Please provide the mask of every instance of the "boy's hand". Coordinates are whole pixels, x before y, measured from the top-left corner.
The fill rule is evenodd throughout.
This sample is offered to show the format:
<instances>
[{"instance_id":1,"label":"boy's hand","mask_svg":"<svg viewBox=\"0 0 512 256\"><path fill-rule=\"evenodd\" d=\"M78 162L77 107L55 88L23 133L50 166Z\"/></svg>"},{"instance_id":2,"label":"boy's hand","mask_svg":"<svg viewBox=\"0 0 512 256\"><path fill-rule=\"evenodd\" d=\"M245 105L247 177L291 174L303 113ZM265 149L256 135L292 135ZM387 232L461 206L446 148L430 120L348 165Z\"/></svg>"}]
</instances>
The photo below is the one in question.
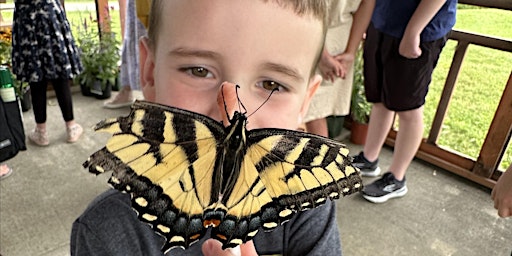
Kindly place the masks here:
<instances>
[{"instance_id":1,"label":"boy's hand","mask_svg":"<svg viewBox=\"0 0 512 256\"><path fill-rule=\"evenodd\" d=\"M502 174L492 191L491 197L494 201L494 206L498 211L498 215L503 218L512 216L512 165L506 172Z\"/></svg>"},{"instance_id":2,"label":"boy's hand","mask_svg":"<svg viewBox=\"0 0 512 256\"><path fill-rule=\"evenodd\" d=\"M230 248L222 251L222 244L218 241L214 239L208 239L202 246L202 251L205 256L257 256L256 250L252 241L247 242L241 245L234 248Z\"/></svg>"},{"instance_id":3,"label":"boy's hand","mask_svg":"<svg viewBox=\"0 0 512 256\"><path fill-rule=\"evenodd\" d=\"M421 48L419 47L420 45L420 35L416 35L410 36L406 34L404 34L404 36L401 41L399 47L399 54L404 57L410 59L415 59L421 56L422 52Z\"/></svg>"}]
</instances>

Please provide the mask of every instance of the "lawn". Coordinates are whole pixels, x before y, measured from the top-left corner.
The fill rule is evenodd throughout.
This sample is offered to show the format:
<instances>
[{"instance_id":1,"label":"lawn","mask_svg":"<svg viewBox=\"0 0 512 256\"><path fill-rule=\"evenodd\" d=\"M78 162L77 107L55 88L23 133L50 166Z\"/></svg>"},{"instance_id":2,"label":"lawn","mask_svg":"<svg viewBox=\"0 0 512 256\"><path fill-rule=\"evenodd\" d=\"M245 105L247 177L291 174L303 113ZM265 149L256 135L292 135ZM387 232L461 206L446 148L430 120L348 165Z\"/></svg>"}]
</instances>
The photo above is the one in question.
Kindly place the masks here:
<instances>
[{"instance_id":1,"label":"lawn","mask_svg":"<svg viewBox=\"0 0 512 256\"><path fill-rule=\"evenodd\" d=\"M438 144L455 150L476 159L482 145L505 86L512 69L512 53L504 52L473 45L469 47L463 63L456 87L442 129ZM456 29L508 39L512 39L512 12L493 9L463 9L458 11ZM425 108L425 123L426 127L425 136L427 135L434 116L455 49L457 42L449 40L443 51L433 77ZM512 147L510 143L508 148L502 160L501 167L505 169L512 161Z\"/></svg>"},{"instance_id":2,"label":"lawn","mask_svg":"<svg viewBox=\"0 0 512 256\"><path fill-rule=\"evenodd\" d=\"M455 150L476 159L482 145L512 68L512 53L503 52L478 46L470 46L466 55L441 133L438 144ZM503 38L512 39L512 12L486 8L464 8L458 10L456 29ZM427 136L433 119L456 46L456 42L450 40L443 51L435 71L425 107L425 122L426 126L425 137ZM95 10L91 9L87 10L84 4L84 9L80 11L67 11L68 18L76 36L76 29L85 20L91 21L89 15L94 20ZM117 32L120 39L120 32L119 13L117 9L110 12L112 17L112 29ZM512 147L510 143L508 148L500 165L504 169L512 163ZM93 0L66 0L66 4L93 3ZM6 20L12 19L12 13L2 12ZM118 1L110 1L111 5L116 5ZM12 0L6 1L11 4Z\"/></svg>"}]
</instances>

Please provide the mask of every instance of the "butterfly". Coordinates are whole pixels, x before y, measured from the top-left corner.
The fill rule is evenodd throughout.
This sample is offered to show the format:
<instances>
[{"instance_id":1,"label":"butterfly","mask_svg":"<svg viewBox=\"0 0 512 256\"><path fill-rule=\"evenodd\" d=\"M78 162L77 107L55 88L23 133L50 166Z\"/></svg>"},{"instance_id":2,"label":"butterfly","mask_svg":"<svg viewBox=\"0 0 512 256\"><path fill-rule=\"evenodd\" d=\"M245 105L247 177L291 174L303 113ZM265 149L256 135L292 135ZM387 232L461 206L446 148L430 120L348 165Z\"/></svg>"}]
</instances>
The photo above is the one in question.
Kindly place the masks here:
<instances>
[{"instance_id":1,"label":"butterfly","mask_svg":"<svg viewBox=\"0 0 512 256\"><path fill-rule=\"evenodd\" d=\"M362 181L359 171L352 166L348 149L342 143L323 137L302 132L283 129L260 129L246 130L247 116L236 110L226 126L207 116L181 109L149 102L137 101L132 105L130 115L102 121L96 125L95 130L108 132L113 134L104 147L93 154L82 166L97 174L112 171L109 183L115 188L131 195L132 207L137 213L140 220L151 225L152 229L166 239L162 251L166 252L175 247L187 248L204 236L208 228L212 227L211 236L222 242L224 248L234 247L252 239L261 228L265 231L270 231L289 220L298 212L317 207L329 199L337 199L362 189Z\"/></svg>"}]
</instances>

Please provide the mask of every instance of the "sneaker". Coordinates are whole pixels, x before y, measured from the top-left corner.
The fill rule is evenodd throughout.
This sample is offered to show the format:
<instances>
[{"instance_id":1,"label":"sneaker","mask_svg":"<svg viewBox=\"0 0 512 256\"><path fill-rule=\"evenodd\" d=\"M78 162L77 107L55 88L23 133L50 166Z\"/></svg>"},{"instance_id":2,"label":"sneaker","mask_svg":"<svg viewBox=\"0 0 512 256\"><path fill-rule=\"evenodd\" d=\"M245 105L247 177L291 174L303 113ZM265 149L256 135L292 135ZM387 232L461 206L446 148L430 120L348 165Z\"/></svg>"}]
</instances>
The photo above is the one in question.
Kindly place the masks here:
<instances>
[{"instance_id":1,"label":"sneaker","mask_svg":"<svg viewBox=\"0 0 512 256\"><path fill-rule=\"evenodd\" d=\"M403 197L408 191L406 184L405 178L401 181L396 180L393 174L388 172L384 174L381 178L368 185L364 186L362 193L364 198L371 202L376 203L383 203L392 198Z\"/></svg>"},{"instance_id":2,"label":"sneaker","mask_svg":"<svg viewBox=\"0 0 512 256\"><path fill-rule=\"evenodd\" d=\"M103 107L109 109L116 109L126 107L130 107L133 103L135 101L132 95L132 93L133 92L122 89L112 100L104 102Z\"/></svg>"},{"instance_id":3,"label":"sneaker","mask_svg":"<svg viewBox=\"0 0 512 256\"><path fill-rule=\"evenodd\" d=\"M75 124L67 128L67 142L72 143L76 142L79 139L83 132L83 128L78 124Z\"/></svg>"},{"instance_id":4,"label":"sneaker","mask_svg":"<svg viewBox=\"0 0 512 256\"><path fill-rule=\"evenodd\" d=\"M373 177L379 176L381 171L380 167L378 165L378 159L373 162L371 162L364 157L364 153L361 151L358 155L354 156L353 161L353 166L357 167L359 169L362 176Z\"/></svg>"},{"instance_id":5,"label":"sneaker","mask_svg":"<svg viewBox=\"0 0 512 256\"><path fill-rule=\"evenodd\" d=\"M37 128L35 128L28 136L30 141L31 141L37 145L40 146L45 146L49 145L49 141L48 134L46 130L41 130Z\"/></svg>"}]
</instances>

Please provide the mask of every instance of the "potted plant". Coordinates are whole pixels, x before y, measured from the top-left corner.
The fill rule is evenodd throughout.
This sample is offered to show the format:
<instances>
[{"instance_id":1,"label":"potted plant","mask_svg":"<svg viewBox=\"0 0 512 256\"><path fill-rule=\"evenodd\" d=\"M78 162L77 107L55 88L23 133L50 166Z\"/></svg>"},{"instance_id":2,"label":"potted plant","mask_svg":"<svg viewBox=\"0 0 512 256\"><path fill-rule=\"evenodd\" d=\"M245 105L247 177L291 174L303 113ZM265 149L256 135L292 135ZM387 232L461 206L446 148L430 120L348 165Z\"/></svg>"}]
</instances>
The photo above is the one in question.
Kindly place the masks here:
<instances>
[{"instance_id":1,"label":"potted plant","mask_svg":"<svg viewBox=\"0 0 512 256\"><path fill-rule=\"evenodd\" d=\"M105 99L111 96L112 88L117 86L118 81L120 56L119 49L120 42L116 38L115 33L110 30L110 22L106 21L101 30L96 26L87 26L87 20L84 20L82 27L78 29L77 43L83 68L82 73L75 77L74 82L81 86L82 94L86 96L94 96L99 99Z\"/></svg>"},{"instance_id":2,"label":"potted plant","mask_svg":"<svg viewBox=\"0 0 512 256\"><path fill-rule=\"evenodd\" d=\"M368 127L369 118L372 106L366 99L364 87L363 60L362 47L360 47L356 55L354 66L354 73L353 88L351 98L351 103L350 116L352 120L351 127L351 135L350 139L352 143L358 144L360 145L365 144Z\"/></svg>"},{"instance_id":3,"label":"potted plant","mask_svg":"<svg viewBox=\"0 0 512 256\"><path fill-rule=\"evenodd\" d=\"M12 71L11 65L12 39L12 27L4 27L0 29L0 65L5 65L9 69L11 74L13 74L13 86L18 97L20 101L22 110L24 112L30 110L31 106L30 92L29 90L30 88L28 83L17 80L15 76Z\"/></svg>"}]
</instances>

